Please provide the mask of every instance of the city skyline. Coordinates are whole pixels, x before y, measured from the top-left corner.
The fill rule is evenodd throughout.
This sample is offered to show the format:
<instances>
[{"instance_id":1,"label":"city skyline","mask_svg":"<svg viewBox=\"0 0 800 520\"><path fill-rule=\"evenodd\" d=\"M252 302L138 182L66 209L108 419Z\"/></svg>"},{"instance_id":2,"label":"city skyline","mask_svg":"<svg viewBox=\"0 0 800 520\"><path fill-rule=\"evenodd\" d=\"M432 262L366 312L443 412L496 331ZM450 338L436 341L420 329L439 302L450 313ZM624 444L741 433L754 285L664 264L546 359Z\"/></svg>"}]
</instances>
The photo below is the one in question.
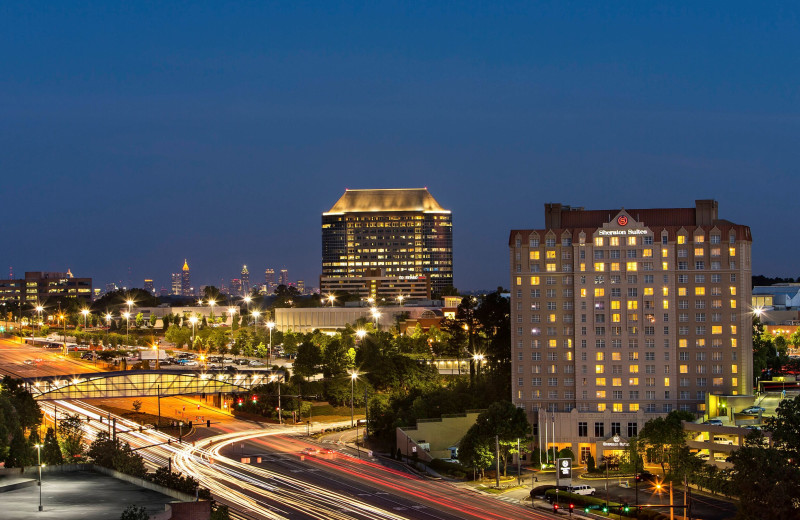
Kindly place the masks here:
<instances>
[{"instance_id":1,"label":"city skyline","mask_svg":"<svg viewBox=\"0 0 800 520\"><path fill-rule=\"evenodd\" d=\"M113 6L85 1L83 10L25 3L9 7L0 23L7 46L18 50L5 63L0 91L3 98L0 161L17 194L4 204L7 246L0 261L18 271L66 271L104 281L148 278L163 280L184 257L192 259L195 285L229 279L233 266L289 265L295 278L314 281L319 275L318 215L329 207L331 194L350 188L429 188L454 215L454 285L461 290L490 289L505 284L503 244L496 231L535 222L535 208L553 200L584 207L671 207L687 199L716 198L733 221L749 222L755 235L753 273L774 276L799 276L791 260L800 253L800 244L790 243L776 256L768 246L782 240L785 222L791 222L798 183L795 139L800 101L796 91L797 6L756 8L743 3L681 7L566 5L549 4L397 7L378 5L363 8L255 5L232 11L220 6L174 9L161 5ZM55 254L41 259L42 239ZM147 45L141 45L141 27L148 27Z\"/></svg>"}]
</instances>

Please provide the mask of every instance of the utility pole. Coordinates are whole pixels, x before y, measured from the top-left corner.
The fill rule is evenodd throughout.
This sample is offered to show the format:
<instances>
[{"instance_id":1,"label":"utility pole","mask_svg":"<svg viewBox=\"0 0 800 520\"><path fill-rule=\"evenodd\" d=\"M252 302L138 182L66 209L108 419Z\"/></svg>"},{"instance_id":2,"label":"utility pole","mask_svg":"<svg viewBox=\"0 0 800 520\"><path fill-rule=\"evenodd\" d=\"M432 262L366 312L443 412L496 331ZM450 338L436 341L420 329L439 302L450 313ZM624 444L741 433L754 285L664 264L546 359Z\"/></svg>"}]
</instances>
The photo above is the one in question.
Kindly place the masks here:
<instances>
[{"instance_id":1,"label":"utility pole","mask_svg":"<svg viewBox=\"0 0 800 520\"><path fill-rule=\"evenodd\" d=\"M161 424L160 425L161 421L160 400L161 397L160 392L160 383L157 387L158 395L157 393L158 413L158 428L160 428Z\"/></svg>"},{"instance_id":2,"label":"utility pole","mask_svg":"<svg viewBox=\"0 0 800 520\"><path fill-rule=\"evenodd\" d=\"M495 436L496 450L496 486L499 490L499 473L500 469L499 448L499 436L497 435Z\"/></svg>"},{"instance_id":3,"label":"utility pole","mask_svg":"<svg viewBox=\"0 0 800 520\"><path fill-rule=\"evenodd\" d=\"M520 440L518 437L517 442L517 458L518 480L518 485L521 485L521 457L520 444Z\"/></svg>"}]
</instances>

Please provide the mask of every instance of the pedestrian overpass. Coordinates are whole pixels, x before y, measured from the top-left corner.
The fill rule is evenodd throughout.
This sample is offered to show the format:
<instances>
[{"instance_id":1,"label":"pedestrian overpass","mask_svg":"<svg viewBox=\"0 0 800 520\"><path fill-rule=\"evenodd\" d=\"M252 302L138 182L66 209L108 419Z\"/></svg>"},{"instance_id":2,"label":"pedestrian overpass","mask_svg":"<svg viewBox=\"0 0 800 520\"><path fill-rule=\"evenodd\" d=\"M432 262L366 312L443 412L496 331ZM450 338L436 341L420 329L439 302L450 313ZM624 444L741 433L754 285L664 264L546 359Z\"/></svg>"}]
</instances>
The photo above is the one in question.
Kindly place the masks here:
<instances>
[{"instance_id":1,"label":"pedestrian overpass","mask_svg":"<svg viewBox=\"0 0 800 520\"><path fill-rule=\"evenodd\" d=\"M268 383L283 376L283 371L260 370L218 371L162 370L132 370L130 371L98 372L28 378L24 380L34 398L38 400L80 399L153 396L163 397L179 395L190 395L249 392L256 386Z\"/></svg>"}]
</instances>

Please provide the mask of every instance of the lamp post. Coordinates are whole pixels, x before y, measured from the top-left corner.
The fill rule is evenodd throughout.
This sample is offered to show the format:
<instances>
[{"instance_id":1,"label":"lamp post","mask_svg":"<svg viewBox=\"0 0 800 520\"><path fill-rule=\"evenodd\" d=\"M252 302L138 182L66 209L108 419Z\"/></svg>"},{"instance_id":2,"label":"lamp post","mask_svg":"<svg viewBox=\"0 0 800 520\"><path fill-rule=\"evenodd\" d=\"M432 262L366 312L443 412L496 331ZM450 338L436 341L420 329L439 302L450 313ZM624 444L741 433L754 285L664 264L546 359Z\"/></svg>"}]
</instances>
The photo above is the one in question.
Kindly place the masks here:
<instances>
[{"instance_id":1,"label":"lamp post","mask_svg":"<svg viewBox=\"0 0 800 520\"><path fill-rule=\"evenodd\" d=\"M87 327L87 322L88 316L90 313L91 312L87 309L82 309L81 312L84 318L84 331Z\"/></svg>"},{"instance_id":2,"label":"lamp post","mask_svg":"<svg viewBox=\"0 0 800 520\"><path fill-rule=\"evenodd\" d=\"M367 333L366 330L362 329L358 329L356 332L356 336L357 336L359 340L359 345L361 341L362 342Z\"/></svg>"},{"instance_id":3,"label":"lamp post","mask_svg":"<svg viewBox=\"0 0 800 520\"><path fill-rule=\"evenodd\" d=\"M43 306L39 305L37 305L35 309L37 311L38 317L39 330L40 330L42 317ZM35 333L34 335L34 344L35 342Z\"/></svg>"},{"instance_id":4,"label":"lamp post","mask_svg":"<svg viewBox=\"0 0 800 520\"><path fill-rule=\"evenodd\" d=\"M351 427L355 426L354 425L354 383L358 376L357 372L353 371L351 374Z\"/></svg>"},{"instance_id":5,"label":"lamp post","mask_svg":"<svg viewBox=\"0 0 800 520\"><path fill-rule=\"evenodd\" d=\"M398 295L397 300L398 298L399 304L402 308L403 302L403 301L405 297L401 294L402 295Z\"/></svg>"},{"instance_id":6,"label":"lamp post","mask_svg":"<svg viewBox=\"0 0 800 520\"><path fill-rule=\"evenodd\" d=\"M35 446L37 449L38 471L39 475L38 484L40 492L39 495L39 506L38 510L43 512L42 497L42 474L41 470L42 466L41 461L41 450L42 444L36 444Z\"/></svg>"},{"instance_id":7,"label":"lamp post","mask_svg":"<svg viewBox=\"0 0 800 520\"><path fill-rule=\"evenodd\" d=\"M107 329L106 342L105 347L107 348L109 345L110 323L112 316L110 313L106 313L105 318L107 325Z\"/></svg>"},{"instance_id":8,"label":"lamp post","mask_svg":"<svg viewBox=\"0 0 800 520\"><path fill-rule=\"evenodd\" d=\"M156 370L160 369L160 353L159 344L157 340L156 341L152 346L152 349L156 351Z\"/></svg>"},{"instance_id":9,"label":"lamp post","mask_svg":"<svg viewBox=\"0 0 800 520\"><path fill-rule=\"evenodd\" d=\"M209 299L208 303L210 307L210 318L213 325L214 319L214 311L213 311L215 304L216 306L216 301L211 299Z\"/></svg>"},{"instance_id":10,"label":"lamp post","mask_svg":"<svg viewBox=\"0 0 800 520\"><path fill-rule=\"evenodd\" d=\"M332 294L331 294L327 296L327 298L332 308L334 305L335 299L336 299L334 295Z\"/></svg>"},{"instance_id":11,"label":"lamp post","mask_svg":"<svg viewBox=\"0 0 800 520\"><path fill-rule=\"evenodd\" d=\"M378 310L378 308L374 306L370 309L374 322L374 324L376 331L378 328L378 319L380 318L381 314Z\"/></svg>"},{"instance_id":12,"label":"lamp post","mask_svg":"<svg viewBox=\"0 0 800 520\"><path fill-rule=\"evenodd\" d=\"M135 303L133 300L129 298L126 302L126 304L128 307L128 312L131 313L132 311L132 307Z\"/></svg>"},{"instance_id":13,"label":"lamp post","mask_svg":"<svg viewBox=\"0 0 800 520\"><path fill-rule=\"evenodd\" d=\"M243 300L246 304L246 308L249 314L249 305L252 299L249 295L248 295L243 298Z\"/></svg>"},{"instance_id":14,"label":"lamp post","mask_svg":"<svg viewBox=\"0 0 800 520\"><path fill-rule=\"evenodd\" d=\"M272 321L268 321L267 326L269 330L269 345L268 360L268 364L271 365L272 351L272 333L274 326L275 328L275 323Z\"/></svg>"},{"instance_id":15,"label":"lamp post","mask_svg":"<svg viewBox=\"0 0 800 520\"><path fill-rule=\"evenodd\" d=\"M127 312L123 313L123 316L126 320L126 347L129 346L129 319L131 315L131 313L130 312Z\"/></svg>"},{"instance_id":16,"label":"lamp post","mask_svg":"<svg viewBox=\"0 0 800 520\"><path fill-rule=\"evenodd\" d=\"M195 327L198 320L196 316L189 317L189 321L192 325L192 347L194 347L195 339Z\"/></svg>"},{"instance_id":17,"label":"lamp post","mask_svg":"<svg viewBox=\"0 0 800 520\"><path fill-rule=\"evenodd\" d=\"M474 354L473 357L473 362L474 360L477 366L476 378L480 376L481 366L484 359L484 355L482 354Z\"/></svg>"},{"instance_id":18,"label":"lamp post","mask_svg":"<svg viewBox=\"0 0 800 520\"><path fill-rule=\"evenodd\" d=\"M251 314L254 318L254 327L257 331L257 322L258 318L260 315L260 311L258 310L253 310Z\"/></svg>"},{"instance_id":19,"label":"lamp post","mask_svg":"<svg viewBox=\"0 0 800 520\"><path fill-rule=\"evenodd\" d=\"M281 385L280 376L274 375L270 377L270 381L277 382L278 388L278 413L279 425L282 424L282 419L281 396Z\"/></svg>"},{"instance_id":20,"label":"lamp post","mask_svg":"<svg viewBox=\"0 0 800 520\"><path fill-rule=\"evenodd\" d=\"M230 307L228 309L228 313L230 314L231 324L231 328L233 325L233 321L235 313L236 315L237 309L234 307Z\"/></svg>"}]
</instances>

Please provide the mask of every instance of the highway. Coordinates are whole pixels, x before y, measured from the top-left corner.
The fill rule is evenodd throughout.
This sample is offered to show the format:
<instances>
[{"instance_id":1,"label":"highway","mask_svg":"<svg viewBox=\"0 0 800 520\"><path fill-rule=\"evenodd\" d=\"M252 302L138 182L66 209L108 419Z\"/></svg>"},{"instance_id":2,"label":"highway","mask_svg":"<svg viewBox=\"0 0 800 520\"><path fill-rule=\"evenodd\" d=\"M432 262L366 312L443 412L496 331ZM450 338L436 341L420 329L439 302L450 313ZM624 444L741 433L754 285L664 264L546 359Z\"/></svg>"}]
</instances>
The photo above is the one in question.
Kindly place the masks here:
<instances>
[{"instance_id":1,"label":"highway","mask_svg":"<svg viewBox=\"0 0 800 520\"><path fill-rule=\"evenodd\" d=\"M196 428L196 434L209 435L190 444L178 444L176 439L165 433L153 430L138 431L139 423L120 415L111 414L88 401L42 401L41 405L46 415L46 422L51 422L55 414L76 413L89 421L83 422L87 443L92 441L100 431L109 431L108 417L116 418L117 436L139 450L150 469L167 466L171 459L173 469L192 476L211 491L216 500L231 507L234 517L241 519L361 519L378 520L420 519L441 520L468 519L496 520L509 518L542 519L550 516L439 481L433 481L381 463L378 459L360 459L342 451L320 452L326 447L303 439L304 428L273 425L262 426L224 416L213 428ZM0 371L18 377L97 371L91 364L63 357L55 351L2 340L0 344ZM251 455L250 463L241 462L242 455ZM32 364L25 364L26 359L42 359Z\"/></svg>"}]
</instances>

